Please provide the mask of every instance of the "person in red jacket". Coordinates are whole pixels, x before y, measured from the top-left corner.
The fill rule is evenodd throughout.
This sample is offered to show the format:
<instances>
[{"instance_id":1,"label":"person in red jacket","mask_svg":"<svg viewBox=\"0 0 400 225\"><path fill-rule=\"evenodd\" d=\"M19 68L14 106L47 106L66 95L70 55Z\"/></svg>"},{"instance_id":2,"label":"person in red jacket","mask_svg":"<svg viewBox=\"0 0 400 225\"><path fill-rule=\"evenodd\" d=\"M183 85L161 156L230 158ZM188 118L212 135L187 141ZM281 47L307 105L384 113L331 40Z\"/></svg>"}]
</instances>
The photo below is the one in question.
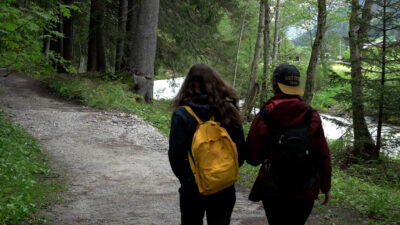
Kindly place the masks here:
<instances>
[{"instance_id":1,"label":"person in red jacket","mask_svg":"<svg viewBox=\"0 0 400 225\"><path fill-rule=\"evenodd\" d=\"M327 204L329 200L329 193L331 186L331 165L330 152L326 141L318 112L310 107L300 96L304 93L299 81L300 74L296 67L285 63L278 66L275 70L271 79L274 92L274 96L265 103L259 114L255 116L246 140L246 149L245 160L251 165L255 166L262 165L257 178L250 192L249 199L253 201L262 201L268 221L270 225L282 224L289 225L304 224L309 216L320 191L326 195L323 204Z\"/></svg>"}]
</instances>

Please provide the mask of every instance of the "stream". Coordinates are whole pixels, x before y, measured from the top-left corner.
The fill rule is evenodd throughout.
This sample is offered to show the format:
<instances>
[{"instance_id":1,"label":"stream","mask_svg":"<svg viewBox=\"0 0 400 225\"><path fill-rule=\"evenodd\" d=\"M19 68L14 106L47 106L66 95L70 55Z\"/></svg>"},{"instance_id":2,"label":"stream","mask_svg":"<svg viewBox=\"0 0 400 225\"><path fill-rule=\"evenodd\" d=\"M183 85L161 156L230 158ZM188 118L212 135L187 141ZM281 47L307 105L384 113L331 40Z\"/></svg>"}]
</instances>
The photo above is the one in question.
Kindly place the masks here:
<instances>
[{"instance_id":1,"label":"stream","mask_svg":"<svg viewBox=\"0 0 400 225\"><path fill-rule=\"evenodd\" d=\"M352 135L352 130L351 126L352 122L350 118L346 118L334 116L328 114L320 113L322 121L322 125L325 133L326 138L335 140L343 137L346 135ZM184 77L175 78L162 80L158 80L154 81L154 99L158 100L163 99L173 99L178 92L184 80ZM400 139L400 127L388 124L384 124L382 128L382 133L383 145L381 151L390 155L396 155L400 153L400 143L398 143ZM368 117L367 120L368 126L372 136L376 138L377 127L377 123ZM257 110L254 110L254 113L257 113Z\"/></svg>"}]
</instances>

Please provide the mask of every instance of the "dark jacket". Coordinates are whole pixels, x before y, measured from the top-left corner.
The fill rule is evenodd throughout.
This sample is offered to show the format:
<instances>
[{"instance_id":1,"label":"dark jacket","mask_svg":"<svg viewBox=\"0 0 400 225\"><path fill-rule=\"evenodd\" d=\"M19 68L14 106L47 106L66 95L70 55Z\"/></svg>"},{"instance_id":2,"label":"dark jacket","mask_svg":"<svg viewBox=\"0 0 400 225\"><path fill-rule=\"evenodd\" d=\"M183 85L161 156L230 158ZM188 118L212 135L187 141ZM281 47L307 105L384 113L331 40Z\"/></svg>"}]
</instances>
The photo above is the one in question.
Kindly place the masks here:
<instances>
[{"instance_id":1,"label":"dark jacket","mask_svg":"<svg viewBox=\"0 0 400 225\"><path fill-rule=\"evenodd\" d=\"M198 124L195 118L191 115L181 106L176 108L172 116L169 143L169 149L168 153L171 166L174 173L179 180L181 184L180 192L190 194L200 194L196 185L194 176L191 170L188 158L188 152L191 148L192 139ZM210 119L213 113L214 107L206 103L207 96L202 96L202 97L188 104L199 118L203 121L206 121ZM245 141L242 127L228 129L225 127L231 138L236 143L240 167L244 161L244 153ZM229 187L234 189L234 186Z\"/></svg>"},{"instance_id":2,"label":"dark jacket","mask_svg":"<svg viewBox=\"0 0 400 225\"><path fill-rule=\"evenodd\" d=\"M313 113L309 130L310 134L310 151L314 158L316 171L318 175L317 180L317 184L311 188L301 193L294 195L290 195L286 193L281 193L279 197L290 197L308 199L317 199L320 190L324 193L330 192L331 184L331 163L329 150L321 123L320 117L317 111L313 109ZM266 107L268 114L279 126L291 126L303 122L308 110L308 104L300 98L281 94L277 94L267 102ZM254 166L265 163L265 159L274 160L274 150L271 133L264 121L257 115L253 121L246 142L246 161L250 164ZM249 198L252 200L260 200L260 182L265 174L265 170L261 168L259 174L254 184Z\"/></svg>"}]
</instances>

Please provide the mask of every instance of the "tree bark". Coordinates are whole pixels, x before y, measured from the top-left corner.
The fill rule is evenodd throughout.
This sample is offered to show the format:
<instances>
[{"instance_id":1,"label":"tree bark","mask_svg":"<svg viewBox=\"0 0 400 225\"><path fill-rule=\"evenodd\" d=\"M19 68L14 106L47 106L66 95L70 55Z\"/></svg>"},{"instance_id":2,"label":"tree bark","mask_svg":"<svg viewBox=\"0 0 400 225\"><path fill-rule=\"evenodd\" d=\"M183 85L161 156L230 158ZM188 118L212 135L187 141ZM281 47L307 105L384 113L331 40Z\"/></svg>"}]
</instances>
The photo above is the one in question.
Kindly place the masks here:
<instances>
[{"instance_id":1,"label":"tree bark","mask_svg":"<svg viewBox=\"0 0 400 225\"><path fill-rule=\"evenodd\" d=\"M99 0L91 0L90 15L89 29L88 46L87 72L93 72L97 70L97 59L96 38L96 27L98 26L96 18L96 2Z\"/></svg>"},{"instance_id":2,"label":"tree bark","mask_svg":"<svg viewBox=\"0 0 400 225\"><path fill-rule=\"evenodd\" d=\"M246 19L247 10L250 0L247 0L247 2L245 8L241 25L240 33L239 37L238 46L236 57L235 65L234 76L233 83L233 87L235 87L236 83L237 72L239 59L240 50L242 38L243 33Z\"/></svg>"},{"instance_id":3,"label":"tree bark","mask_svg":"<svg viewBox=\"0 0 400 225\"><path fill-rule=\"evenodd\" d=\"M386 0L383 0L383 8L382 6L383 14L382 20L383 26L383 33L382 54L382 64L381 66L382 70L381 77L379 102L378 123L377 131L376 144L373 154L373 158L379 158L379 155L382 142L381 133L382 135L383 114L384 92L385 81L386 69L386 59L387 37L387 18L386 14L387 12L387 4Z\"/></svg>"},{"instance_id":4,"label":"tree bark","mask_svg":"<svg viewBox=\"0 0 400 225\"><path fill-rule=\"evenodd\" d=\"M107 72L106 71L106 59L104 41L104 18L105 4L105 0L91 0L90 22L89 27L88 53L88 62L87 71L95 71L103 73Z\"/></svg>"},{"instance_id":5,"label":"tree bark","mask_svg":"<svg viewBox=\"0 0 400 225\"><path fill-rule=\"evenodd\" d=\"M64 51L64 38L62 37L57 37L58 41L58 52L61 57L63 57ZM64 17L61 12L59 15L59 21L60 21L58 25L58 31L59 33L63 33L64 31L64 27L63 20L64 22ZM60 63L57 63L56 68L58 73L65 73L66 71L64 67L65 66Z\"/></svg>"},{"instance_id":6,"label":"tree bark","mask_svg":"<svg viewBox=\"0 0 400 225\"><path fill-rule=\"evenodd\" d=\"M140 3L138 18L136 30L137 32L134 37L133 40L129 63L128 71L134 78L135 83L133 88L133 92L142 95L146 102L150 103L153 99L154 71L154 65L156 50L159 4L159 0L141 0Z\"/></svg>"},{"instance_id":7,"label":"tree bark","mask_svg":"<svg viewBox=\"0 0 400 225\"><path fill-rule=\"evenodd\" d=\"M361 48L368 30L368 23L371 17L370 15L372 0L366 0L363 7L362 20L358 17L360 6L358 0L351 0L351 12L349 28L350 62L351 60L351 77L352 99L353 123L354 139L353 154L356 156L369 159L372 158L372 152L374 148L374 144L365 119L364 114L362 78L361 53Z\"/></svg>"},{"instance_id":8,"label":"tree bark","mask_svg":"<svg viewBox=\"0 0 400 225\"><path fill-rule=\"evenodd\" d=\"M120 0L118 16L118 23L119 31L116 49L115 70L116 72L121 70L122 68L123 63L124 59L124 51L126 35L126 29L128 10L128 0Z\"/></svg>"},{"instance_id":9,"label":"tree bark","mask_svg":"<svg viewBox=\"0 0 400 225\"><path fill-rule=\"evenodd\" d=\"M258 67L260 56L261 48L263 37L264 22L265 18L265 13L264 0L260 0L260 11L259 18L258 33L255 46L254 56L251 69L251 73L249 82L249 86L245 102L243 106L243 111L245 119L248 119L252 109L254 102L252 100L257 93L253 94L255 88L256 80L258 72Z\"/></svg>"},{"instance_id":10,"label":"tree bark","mask_svg":"<svg viewBox=\"0 0 400 225\"><path fill-rule=\"evenodd\" d=\"M269 65L270 59L269 61L270 41L270 0L265 0L265 16L264 21L265 19L264 34L264 59L263 76L261 86L260 100L260 104L264 104L262 103L267 100L268 94L268 85L269 69Z\"/></svg>"},{"instance_id":11,"label":"tree bark","mask_svg":"<svg viewBox=\"0 0 400 225\"><path fill-rule=\"evenodd\" d=\"M128 0L128 9L127 16L126 31L129 33L134 33L136 29L138 20L138 12L140 4L139 0Z\"/></svg>"},{"instance_id":12,"label":"tree bark","mask_svg":"<svg viewBox=\"0 0 400 225\"><path fill-rule=\"evenodd\" d=\"M135 36L136 31L138 16L139 0L128 0L128 10L126 28L126 36L127 41L125 43L124 51L125 57L127 60L127 62L123 62L124 64L120 66L122 67L126 67L127 66L130 55L132 49L131 48L133 40L134 34Z\"/></svg>"},{"instance_id":13,"label":"tree bark","mask_svg":"<svg viewBox=\"0 0 400 225\"><path fill-rule=\"evenodd\" d=\"M312 49L311 55L309 63L307 70L307 76L304 95L304 99L307 103L311 104L312 98L313 98L315 83L315 74L321 47L323 40L326 28L326 19L327 15L326 8L326 0L318 0L318 17L317 30L315 40L313 44Z\"/></svg>"},{"instance_id":14,"label":"tree bark","mask_svg":"<svg viewBox=\"0 0 400 225\"><path fill-rule=\"evenodd\" d=\"M96 29L96 39L97 67L97 71L103 73L107 72L106 71L106 58L104 42L104 22L105 4L105 0L97 0L97 14L96 19L98 23L98 25Z\"/></svg>"},{"instance_id":15,"label":"tree bark","mask_svg":"<svg viewBox=\"0 0 400 225\"><path fill-rule=\"evenodd\" d=\"M276 4L275 13L275 31L274 36L273 53L272 60L275 61L278 59L279 40L280 18L280 7L281 5L280 0L277 0Z\"/></svg>"},{"instance_id":16,"label":"tree bark","mask_svg":"<svg viewBox=\"0 0 400 225\"><path fill-rule=\"evenodd\" d=\"M65 18L64 16L63 25L64 36L63 41L63 58L70 61L73 60L73 20L72 16L69 18Z\"/></svg>"}]
</instances>

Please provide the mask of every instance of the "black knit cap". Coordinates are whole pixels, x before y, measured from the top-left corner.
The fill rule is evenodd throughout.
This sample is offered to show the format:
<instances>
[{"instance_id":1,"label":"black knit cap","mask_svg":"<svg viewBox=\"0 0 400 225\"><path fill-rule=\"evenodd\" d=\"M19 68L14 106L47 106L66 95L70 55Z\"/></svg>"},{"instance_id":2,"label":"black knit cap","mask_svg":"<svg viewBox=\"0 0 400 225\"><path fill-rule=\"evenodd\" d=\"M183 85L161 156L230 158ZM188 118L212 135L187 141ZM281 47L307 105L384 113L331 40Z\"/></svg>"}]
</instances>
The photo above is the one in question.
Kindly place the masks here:
<instances>
[{"instance_id":1,"label":"black knit cap","mask_svg":"<svg viewBox=\"0 0 400 225\"><path fill-rule=\"evenodd\" d=\"M303 90L300 84L300 73L298 69L293 65L290 65L286 63L284 63L278 66L274 71L273 75L273 79L277 81L279 87L283 93L290 95L303 95Z\"/></svg>"}]
</instances>

